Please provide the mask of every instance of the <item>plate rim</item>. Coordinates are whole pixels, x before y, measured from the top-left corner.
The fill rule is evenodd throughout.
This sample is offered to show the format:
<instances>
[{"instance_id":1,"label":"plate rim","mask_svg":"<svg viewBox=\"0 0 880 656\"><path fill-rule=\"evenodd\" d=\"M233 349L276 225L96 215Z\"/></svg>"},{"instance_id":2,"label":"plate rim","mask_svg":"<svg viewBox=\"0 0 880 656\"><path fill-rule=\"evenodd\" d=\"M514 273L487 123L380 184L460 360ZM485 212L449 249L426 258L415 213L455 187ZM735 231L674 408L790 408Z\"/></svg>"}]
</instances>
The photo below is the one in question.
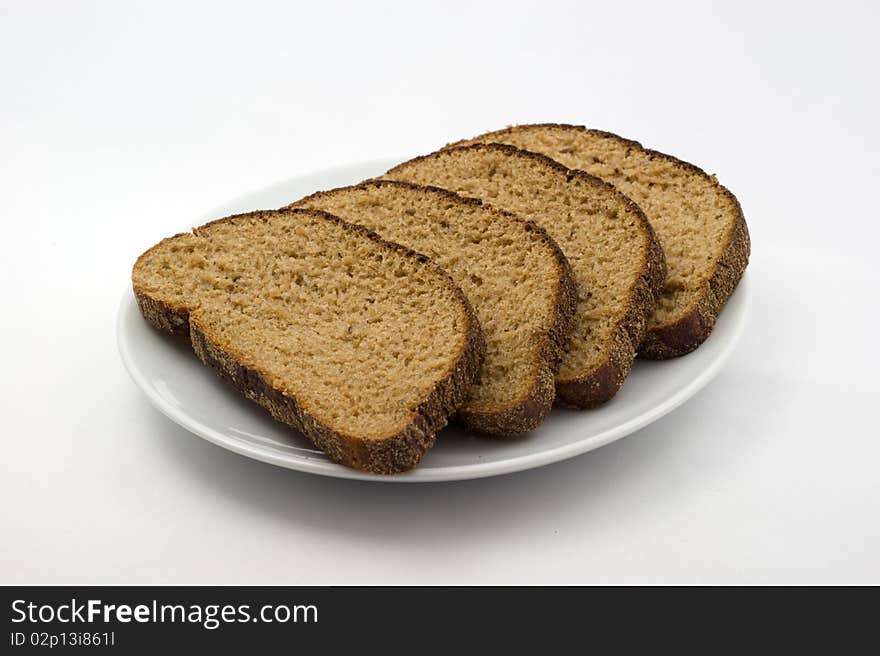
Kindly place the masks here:
<instances>
[{"instance_id":1,"label":"plate rim","mask_svg":"<svg viewBox=\"0 0 880 656\"><path fill-rule=\"evenodd\" d=\"M130 282L126 287L119 305L116 324L117 345L123 365L135 384L147 397L153 407L182 428L214 444L245 457L295 471L338 478L391 483L418 483L458 481L498 476L541 467L575 457L599 448L633 433L661 418L687 401L715 377L727 361L738 343L746 325L750 304L748 276L744 275L735 289L742 307L736 319L736 324L728 327L732 332L716 357L692 379L664 401L621 423L584 438L546 450L483 463L414 469L400 474L379 475L358 471L330 461L283 455L263 449L215 429L189 416L185 411L165 400L147 380L131 353L131 343L125 327L129 312L139 313ZM386 161L382 159L347 164L293 177L241 195L218 207L229 207L261 192L301 178L317 176L343 169L365 168Z\"/></svg>"}]
</instances>

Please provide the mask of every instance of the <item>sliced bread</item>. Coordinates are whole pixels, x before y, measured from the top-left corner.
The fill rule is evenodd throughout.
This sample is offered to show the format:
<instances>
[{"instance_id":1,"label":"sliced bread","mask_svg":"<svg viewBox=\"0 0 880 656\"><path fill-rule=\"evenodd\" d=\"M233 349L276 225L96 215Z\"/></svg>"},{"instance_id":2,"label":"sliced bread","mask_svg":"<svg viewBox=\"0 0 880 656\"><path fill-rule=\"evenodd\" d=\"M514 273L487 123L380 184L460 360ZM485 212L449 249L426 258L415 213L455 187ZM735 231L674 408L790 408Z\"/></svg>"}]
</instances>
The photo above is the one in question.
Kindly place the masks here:
<instances>
[{"instance_id":1,"label":"sliced bread","mask_svg":"<svg viewBox=\"0 0 880 656\"><path fill-rule=\"evenodd\" d=\"M551 409L554 399L554 373L574 315L575 289L568 262L556 244L540 226L443 189L393 181L373 181L354 186L316 193L290 206L321 209L376 232L382 237L423 253L449 273L471 301L484 332L487 348L481 375L466 403L457 412L464 425L489 435L508 437L522 434L537 427Z\"/></svg>"},{"instance_id":2,"label":"sliced bread","mask_svg":"<svg viewBox=\"0 0 880 656\"><path fill-rule=\"evenodd\" d=\"M298 209L244 214L222 219L164 240L144 253L134 265L132 277L134 291L143 316L153 325L170 333L188 334L197 356L279 420L301 431L333 460L358 469L381 474L403 471L415 467L451 414L465 401L482 362L485 346L477 318L463 293L445 272L422 255L383 240L370 231L321 211Z\"/></svg>"},{"instance_id":3,"label":"sliced bread","mask_svg":"<svg viewBox=\"0 0 880 656\"><path fill-rule=\"evenodd\" d=\"M546 230L562 249L570 263L579 290L574 325L556 375L557 399L567 405L585 409L608 401L618 390L628 374L665 275L664 257L651 228L638 206L610 185L586 173L571 170L544 156L504 145L477 145L448 149L406 162L388 171L385 178L444 187L464 195L478 197L491 204L532 220Z\"/></svg>"},{"instance_id":4,"label":"sliced bread","mask_svg":"<svg viewBox=\"0 0 880 656\"><path fill-rule=\"evenodd\" d=\"M666 255L668 274L657 308L650 320L646 337L639 350L640 356L659 359L683 355L698 347L710 334L718 316L740 280L747 265L750 252L750 237L740 204L732 193L700 168L671 156L644 148L637 142L609 133L574 125L540 124L517 126L484 135L452 146L474 143L504 143L544 154L569 167L584 170L613 184L642 208L655 230Z\"/></svg>"}]
</instances>

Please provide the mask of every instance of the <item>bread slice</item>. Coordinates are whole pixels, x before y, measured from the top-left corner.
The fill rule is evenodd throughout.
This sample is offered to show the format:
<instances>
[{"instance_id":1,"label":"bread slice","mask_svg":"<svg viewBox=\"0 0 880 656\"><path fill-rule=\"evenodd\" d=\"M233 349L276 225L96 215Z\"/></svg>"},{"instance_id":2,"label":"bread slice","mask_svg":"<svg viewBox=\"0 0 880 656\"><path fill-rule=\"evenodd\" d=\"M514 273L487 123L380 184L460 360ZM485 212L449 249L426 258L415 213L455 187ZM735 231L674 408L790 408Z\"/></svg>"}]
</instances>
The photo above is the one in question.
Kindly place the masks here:
<instances>
[{"instance_id":1,"label":"bread slice","mask_svg":"<svg viewBox=\"0 0 880 656\"><path fill-rule=\"evenodd\" d=\"M573 171L548 158L507 145L478 145L448 149L406 162L390 170L384 177L420 184L435 184L465 195L478 197L498 207L534 221L548 232L566 254L579 289L574 328L556 375L556 397L565 404L585 409L606 402L617 392L629 372L665 274L664 258L651 228L638 206L606 183L583 172Z\"/></svg>"},{"instance_id":2,"label":"bread slice","mask_svg":"<svg viewBox=\"0 0 880 656\"><path fill-rule=\"evenodd\" d=\"M466 199L447 190L393 181L377 181L316 193L297 202L291 206L322 209L426 255L448 272L472 303L484 331L487 347L482 373L458 415L469 428L502 438L519 435L536 428L550 411L554 400L554 373L574 316L575 288L568 263L556 243L538 225L485 205L476 199Z\"/></svg>"},{"instance_id":3,"label":"bread slice","mask_svg":"<svg viewBox=\"0 0 880 656\"><path fill-rule=\"evenodd\" d=\"M666 255L668 276L656 310L650 320L646 337L639 350L640 356L659 359L683 355L698 347L711 333L717 317L743 275L750 255L750 237L740 204L732 193L699 168L669 155L643 148L639 143L613 134L571 125L541 124L517 126L484 135L452 146L474 143L504 143L544 154L569 167L584 170L611 183L639 204L656 231Z\"/></svg>"},{"instance_id":4,"label":"bread slice","mask_svg":"<svg viewBox=\"0 0 880 656\"><path fill-rule=\"evenodd\" d=\"M133 288L143 316L154 326L171 333L188 334L197 356L279 420L301 431L333 460L361 470L382 474L404 471L416 465L457 407L466 399L479 370L485 347L478 321L467 299L446 273L422 255L384 241L370 231L320 211L297 210L255 212L229 217L164 240L140 256L132 271Z\"/></svg>"}]
</instances>

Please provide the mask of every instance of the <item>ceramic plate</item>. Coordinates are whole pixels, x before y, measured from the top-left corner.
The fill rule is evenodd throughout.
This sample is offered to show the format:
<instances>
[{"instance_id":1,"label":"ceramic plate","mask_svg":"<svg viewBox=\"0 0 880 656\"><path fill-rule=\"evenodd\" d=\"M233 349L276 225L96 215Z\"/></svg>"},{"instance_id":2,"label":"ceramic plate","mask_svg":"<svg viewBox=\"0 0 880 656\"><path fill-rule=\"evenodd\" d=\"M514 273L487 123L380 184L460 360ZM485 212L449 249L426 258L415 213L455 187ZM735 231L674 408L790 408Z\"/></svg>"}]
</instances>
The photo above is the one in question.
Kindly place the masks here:
<instances>
[{"instance_id":1,"label":"ceramic plate","mask_svg":"<svg viewBox=\"0 0 880 656\"><path fill-rule=\"evenodd\" d=\"M748 279L744 279L726 306L710 338L699 349L684 357L663 362L637 361L628 380L614 399L600 408L583 412L555 409L539 428L523 438L507 441L495 441L471 435L453 426L441 431L434 446L414 471L392 476L369 475L333 463L305 439L244 398L199 362L185 342L178 342L150 327L141 317L130 289L124 296L118 318L118 342L123 362L134 380L155 407L178 424L201 437L244 456L299 471L330 476L384 482L437 482L486 477L534 468L582 454L639 430L685 402L712 379L731 353L745 323L749 292ZM236 199L193 222L193 226L236 212L282 206L316 190L348 184L383 173L400 159L341 167L279 183Z\"/></svg>"}]
</instances>

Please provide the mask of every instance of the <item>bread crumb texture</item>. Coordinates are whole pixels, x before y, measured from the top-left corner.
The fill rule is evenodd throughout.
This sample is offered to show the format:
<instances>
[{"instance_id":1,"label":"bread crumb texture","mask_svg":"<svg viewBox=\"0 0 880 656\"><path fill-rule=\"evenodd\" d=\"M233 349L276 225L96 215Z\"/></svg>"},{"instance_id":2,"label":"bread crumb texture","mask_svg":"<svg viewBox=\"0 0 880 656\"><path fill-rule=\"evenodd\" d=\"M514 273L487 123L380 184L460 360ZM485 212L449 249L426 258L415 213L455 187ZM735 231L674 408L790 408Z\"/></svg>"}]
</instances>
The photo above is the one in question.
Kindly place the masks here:
<instances>
[{"instance_id":1,"label":"bread crumb texture","mask_svg":"<svg viewBox=\"0 0 880 656\"><path fill-rule=\"evenodd\" d=\"M490 144L448 149L398 165L383 177L448 188L465 196L473 196L539 224L558 244L570 263L578 291L574 325L556 376L557 393L570 384L588 388L568 393L568 403L586 408L611 398L628 374L635 351L633 340L640 341L646 316L654 307L654 280L662 268L662 254L653 247L653 235L639 208L608 185L588 175L574 173L547 158L507 146ZM613 362L613 372L606 369Z\"/></svg>"},{"instance_id":2,"label":"bread crumb texture","mask_svg":"<svg viewBox=\"0 0 880 656\"><path fill-rule=\"evenodd\" d=\"M156 302L173 315L185 317L211 344L246 371L254 372L273 390L295 402L297 412L318 423L318 432L329 430L344 439L381 440L401 434L417 419L423 430L431 433L445 424L445 417L416 418L438 388L455 376L465 354L474 361L474 335L480 333L467 301L445 273L420 256L383 242L366 232L319 211L294 210L250 213L220 220L165 240L142 255L133 269L133 285L148 319ZM411 467L416 462L380 465L388 471ZM466 373L453 382L466 391ZM165 320L152 321L163 328L174 329ZM335 454L337 460L351 459L351 454ZM299 416L297 428L310 432ZM455 401L453 392L444 400L448 406Z\"/></svg>"},{"instance_id":3,"label":"bread crumb texture","mask_svg":"<svg viewBox=\"0 0 880 656\"><path fill-rule=\"evenodd\" d=\"M661 334L665 331L686 344L685 352L695 347L708 335L717 314L735 287L747 264L750 248L747 228L737 199L713 177L692 165L670 156L643 148L639 143L608 133L570 125L541 124L517 126L491 133L451 145L456 146L473 143L503 143L544 154L568 167L583 170L611 183L640 206L655 230L666 257L667 277L656 309L649 321L649 332ZM686 323L706 333L689 337L668 329ZM708 294L709 316L695 317L694 313L706 304ZM681 355L681 350L669 345L670 355Z\"/></svg>"},{"instance_id":4,"label":"bread crumb texture","mask_svg":"<svg viewBox=\"0 0 880 656\"><path fill-rule=\"evenodd\" d=\"M459 414L470 427L500 436L518 435L537 426L553 406L552 376L561 344L570 327L575 294L567 263L558 247L541 228L532 223L445 190L391 181L377 181L318 193L297 202L294 206L322 209L426 255L443 268L463 290L476 311L486 339L486 355L481 374Z\"/></svg>"}]
</instances>

